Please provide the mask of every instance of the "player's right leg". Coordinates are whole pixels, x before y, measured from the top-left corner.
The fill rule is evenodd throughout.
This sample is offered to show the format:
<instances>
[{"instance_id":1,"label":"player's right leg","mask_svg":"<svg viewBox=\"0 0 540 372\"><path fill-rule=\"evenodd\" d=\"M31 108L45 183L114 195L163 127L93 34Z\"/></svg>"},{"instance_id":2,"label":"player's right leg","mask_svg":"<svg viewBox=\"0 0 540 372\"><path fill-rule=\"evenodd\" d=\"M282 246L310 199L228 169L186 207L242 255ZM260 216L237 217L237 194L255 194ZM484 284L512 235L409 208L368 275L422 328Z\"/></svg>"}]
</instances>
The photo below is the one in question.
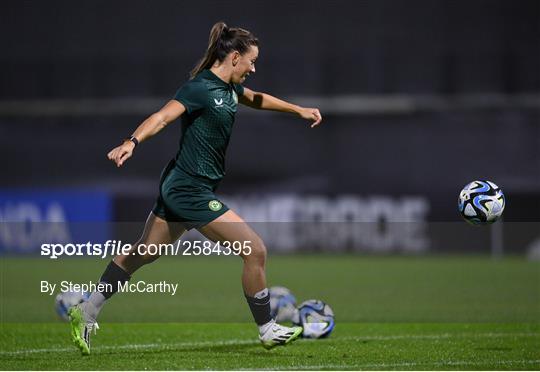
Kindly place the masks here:
<instances>
[{"instance_id":1,"label":"player's right leg","mask_svg":"<svg viewBox=\"0 0 540 372\"><path fill-rule=\"evenodd\" d=\"M265 269L267 252L263 241L245 221L232 210L229 210L218 218L199 229L201 233L214 242L227 242L231 244L238 241L243 247L245 243L250 249L246 251L242 251L240 255L244 262L242 276L242 284L246 299L259 330L259 338L263 346L268 349L281 345L286 345L298 338L302 331L302 327L287 327L277 324L270 314L270 298L266 283L266 276Z\"/></svg>"},{"instance_id":2,"label":"player's right leg","mask_svg":"<svg viewBox=\"0 0 540 372\"><path fill-rule=\"evenodd\" d=\"M148 245L153 244L168 244L173 243L182 235L185 230L181 224L167 221L151 213L150 213L145 226L144 231L141 237L132 247L128 254L116 256L108 265L100 279L100 283L110 284L111 290L98 291L91 294L88 300L70 309L68 313L70 318L72 340L84 356L90 354L90 333L98 328L96 319L106 301L118 290L118 286L128 281L133 273L142 266L156 260L160 256L157 254L140 254L138 247L142 244Z\"/></svg>"}]
</instances>

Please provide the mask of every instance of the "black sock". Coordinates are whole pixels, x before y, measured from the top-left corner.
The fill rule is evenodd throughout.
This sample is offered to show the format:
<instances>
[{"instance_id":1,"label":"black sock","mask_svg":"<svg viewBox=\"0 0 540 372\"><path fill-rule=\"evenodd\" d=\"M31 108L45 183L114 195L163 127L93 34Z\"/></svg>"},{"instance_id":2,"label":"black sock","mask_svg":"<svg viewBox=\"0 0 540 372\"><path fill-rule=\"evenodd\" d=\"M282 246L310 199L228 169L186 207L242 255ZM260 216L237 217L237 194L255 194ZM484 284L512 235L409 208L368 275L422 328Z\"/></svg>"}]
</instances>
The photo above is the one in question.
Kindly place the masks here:
<instances>
[{"instance_id":1,"label":"black sock","mask_svg":"<svg viewBox=\"0 0 540 372\"><path fill-rule=\"evenodd\" d=\"M112 295L118 291L119 284L123 284L130 280L131 276L113 261L111 261L106 268L100 279L100 282L110 284L111 286L103 286L106 288L100 291L106 299L110 298ZM112 286L112 290L106 287L110 287Z\"/></svg>"},{"instance_id":2,"label":"black sock","mask_svg":"<svg viewBox=\"0 0 540 372\"><path fill-rule=\"evenodd\" d=\"M256 294L257 297L252 297L245 295L246 298L254 319L257 325L262 325L267 323L272 320L270 313L270 296L268 290L264 289Z\"/></svg>"}]
</instances>

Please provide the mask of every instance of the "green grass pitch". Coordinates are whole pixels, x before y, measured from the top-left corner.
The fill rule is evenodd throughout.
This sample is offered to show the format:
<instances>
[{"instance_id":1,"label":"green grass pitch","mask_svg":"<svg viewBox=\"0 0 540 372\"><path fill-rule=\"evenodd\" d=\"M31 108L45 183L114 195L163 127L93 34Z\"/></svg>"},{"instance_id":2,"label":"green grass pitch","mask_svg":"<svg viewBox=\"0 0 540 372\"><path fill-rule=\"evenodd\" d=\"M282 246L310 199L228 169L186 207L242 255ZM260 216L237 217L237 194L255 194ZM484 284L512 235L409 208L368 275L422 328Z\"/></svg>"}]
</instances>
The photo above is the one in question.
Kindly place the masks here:
<instances>
[{"instance_id":1,"label":"green grass pitch","mask_svg":"<svg viewBox=\"0 0 540 372\"><path fill-rule=\"evenodd\" d=\"M98 279L107 261L92 259L1 258L0 369L144 370L193 369L266 369L469 370L540 370L540 264L517 258L495 260L485 257L380 257L311 255L311 256L270 256L268 267L269 284L289 286L299 301L311 298L322 299L331 305L336 315L336 329L326 340L300 340L289 346L268 351L261 347L239 284L241 261L237 258L165 258L141 270L132 280L178 282L179 288L177 295L125 293L114 297L101 313L99 332L92 339L92 356L81 357L70 342L68 325L58 320L54 311L54 296L39 293L40 280L85 282Z\"/></svg>"}]
</instances>

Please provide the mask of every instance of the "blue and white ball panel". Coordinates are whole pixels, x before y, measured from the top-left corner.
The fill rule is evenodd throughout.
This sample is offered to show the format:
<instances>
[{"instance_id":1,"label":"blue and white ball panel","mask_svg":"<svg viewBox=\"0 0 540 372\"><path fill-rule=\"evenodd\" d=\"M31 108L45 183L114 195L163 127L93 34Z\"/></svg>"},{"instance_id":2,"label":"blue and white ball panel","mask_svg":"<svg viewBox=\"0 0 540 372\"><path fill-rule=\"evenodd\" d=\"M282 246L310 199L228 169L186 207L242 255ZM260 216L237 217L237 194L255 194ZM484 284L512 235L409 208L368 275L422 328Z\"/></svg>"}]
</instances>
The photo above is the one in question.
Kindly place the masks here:
<instances>
[{"instance_id":1,"label":"blue and white ball panel","mask_svg":"<svg viewBox=\"0 0 540 372\"><path fill-rule=\"evenodd\" d=\"M296 314L294 323L303 327L304 328L302 336L306 338L323 338L329 336L335 326L334 313L330 306L319 300L309 300L302 303L298 308L298 313Z\"/></svg>"},{"instance_id":2,"label":"blue and white ball panel","mask_svg":"<svg viewBox=\"0 0 540 372\"><path fill-rule=\"evenodd\" d=\"M467 221L475 224L495 222L502 214L504 210L505 202L504 194L496 184L490 181L481 181L477 180L466 185L460 193L458 201L458 210Z\"/></svg>"},{"instance_id":3,"label":"blue and white ball panel","mask_svg":"<svg viewBox=\"0 0 540 372\"><path fill-rule=\"evenodd\" d=\"M88 299L90 294L85 292L81 293L82 292L60 292L55 299L55 308L57 313L63 320L67 321L69 320L68 313L69 308L78 304Z\"/></svg>"},{"instance_id":4,"label":"blue and white ball panel","mask_svg":"<svg viewBox=\"0 0 540 372\"><path fill-rule=\"evenodd\" d=\"M269 289L270 296L270 300L271 316L278 322L283 322L292 321L292 319L296 310L296 299L289 289L279 286L274 286Z\"/></svg>"}]
</instances>

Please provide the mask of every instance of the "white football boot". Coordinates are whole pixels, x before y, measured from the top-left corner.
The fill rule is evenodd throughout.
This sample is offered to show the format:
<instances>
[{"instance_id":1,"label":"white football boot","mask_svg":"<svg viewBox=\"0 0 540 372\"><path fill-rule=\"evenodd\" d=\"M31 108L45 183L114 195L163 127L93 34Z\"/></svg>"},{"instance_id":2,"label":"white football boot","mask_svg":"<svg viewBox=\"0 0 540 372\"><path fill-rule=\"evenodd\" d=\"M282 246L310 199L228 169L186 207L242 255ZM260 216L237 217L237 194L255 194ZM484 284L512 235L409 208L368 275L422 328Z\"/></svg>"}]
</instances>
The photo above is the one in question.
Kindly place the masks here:
<instances>
[{"instance_id":1,"label":"white football boot","mask_svg":"<svg viewBox=\"0 0 540 372\"><path fill-rule=\"evenodd\" d=\"M303 330L302 327L289 327L283 326L273 322L259 338L262 344L266 349L270 349L276 346L286 345L292 342L298 338L301 334Z\"/></svg>"}]
</instances>

